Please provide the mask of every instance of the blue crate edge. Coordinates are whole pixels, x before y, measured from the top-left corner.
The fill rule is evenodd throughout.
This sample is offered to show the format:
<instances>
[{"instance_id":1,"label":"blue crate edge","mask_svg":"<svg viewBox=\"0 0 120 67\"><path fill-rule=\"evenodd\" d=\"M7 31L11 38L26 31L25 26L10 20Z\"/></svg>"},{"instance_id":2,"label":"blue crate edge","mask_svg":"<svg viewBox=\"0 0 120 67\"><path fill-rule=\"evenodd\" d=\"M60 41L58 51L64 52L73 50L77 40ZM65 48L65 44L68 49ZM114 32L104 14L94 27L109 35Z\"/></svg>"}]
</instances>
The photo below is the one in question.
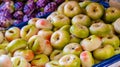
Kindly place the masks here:
<instances>
[{"instance_id":1,"label":"blue crate edge","mask_svg":"<svg viewBox=\"0 0 120 67\"><path fill-rule=\"evenodd\" d=\"M120 54L119 54L117 55L116 55L110 58L99 63L94 65L93 67L108 67L109 65L113 65L112 64L117 62L120 61Z\"/></svg>"}]
</instances>

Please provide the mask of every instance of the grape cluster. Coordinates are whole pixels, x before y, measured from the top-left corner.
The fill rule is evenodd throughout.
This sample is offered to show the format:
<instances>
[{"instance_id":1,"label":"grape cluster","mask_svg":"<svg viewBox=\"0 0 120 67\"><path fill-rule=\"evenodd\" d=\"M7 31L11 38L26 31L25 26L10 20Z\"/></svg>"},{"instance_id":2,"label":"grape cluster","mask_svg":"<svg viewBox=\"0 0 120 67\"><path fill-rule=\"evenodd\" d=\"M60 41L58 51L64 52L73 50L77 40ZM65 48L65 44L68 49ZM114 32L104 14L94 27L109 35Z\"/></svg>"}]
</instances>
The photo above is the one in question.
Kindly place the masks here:
<instances>
[{"instance_id":1,"label":"grape cluster","mask_svg":"<svg viewBox=\"0 0 120 67\"><path fill-rule=\"evenodd\" d=\"M5 19L0 19L0 27L4 27L5 28L10 26L11 24L16 25L22 22L26 22L32 18L37 17L41 17L56 10L59 5L65 1L66 0L4 0L0 6L0 18L4 18ZM11 21L13 22L10 22Z\"/></svg>"}]
</instances>

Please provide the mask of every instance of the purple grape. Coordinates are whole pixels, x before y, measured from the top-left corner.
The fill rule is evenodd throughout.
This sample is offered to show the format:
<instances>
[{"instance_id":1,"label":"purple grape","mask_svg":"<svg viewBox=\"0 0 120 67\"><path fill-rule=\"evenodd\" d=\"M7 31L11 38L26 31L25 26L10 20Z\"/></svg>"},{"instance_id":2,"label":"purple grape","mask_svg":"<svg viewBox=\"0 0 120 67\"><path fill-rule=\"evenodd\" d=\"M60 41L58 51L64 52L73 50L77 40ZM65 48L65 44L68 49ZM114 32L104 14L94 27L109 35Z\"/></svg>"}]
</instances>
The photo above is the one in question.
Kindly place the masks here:
<instances>
[{"instance_id":1,"label":"purple grape","mask_svg":"<svg viewBox=\"0 0 120 67\"><path fill-rule=\"evenodd\" d=\"M23 20L23 22L26 22L32 18L34 18L34 16L33 15L27 16L29 15L24 15Z\"/></svg>"},{"instance_id":2,"label":"purple grape","mask_svg":"<svg viewBox=\"0 0 120 67\"><path fill-rule=\"evenodd\" d=\"M36 3L37 7L40 8L44 7L51 1L47 0L38 0Z\"/></svg>"},{"instance_id":3,"label":"purple grape","mask_svg":"<svg viewBox=\"0 0 120 67\"><path fill-rule=\"evenodd\" d=\"M0 27L4 27L5 28L9 27L12 23L12 19L4 17L0 17Z\"/></svg>"},{"instance_id":4,"label":"purple grape","mask_svg":"<svg viewBox=\"0 0 120 67\"><path fill-rule=\"evenodd\" d=\"M22 11L16 11L13 15L14 18L19 19L19 20L23 18L24 15Z\"/></svg>"},{"instance_id":5,"label":"purple grape","mask_svg":"<svg viewBox=\"0 0 120 67\"><path fill-rule=\"evenodd\" d=\"M14 2L12 1L8 2L5 2L0 8L0 10L9 10L11 14L13 11L14 13Z\"/></svg>"},{"instance_id":6,"label":"purple grape","mask_svg":"<svg viewBox=\"0 0 120 67\"><path fill-rule=\"evenodd\" d=\"M44 9L44 12L52 12L56 10L57 9L57 5L56 2L51 2L47 4Z\"/></svg>"},{"instance_id":7,"label":"purple grape","mask_svg":"<svg viewBox=\"0 0 120 67\"><path fill-rule=\"evenodd\" d=\"M35 9L35 5L32 1L31 3L27 3L24 7L24 10L23 10L25 14L31 14Z\"/></svg>"},{"instance_id":8,"label":"purple grape","mask_svg":"<svg viewBox=\"0 0 120 67\"><path fill-rule=\"evenodd\" d=\"M17 2L14 4L15 10L22 10L24 5L22 2Z\"/></svg>"},{"instance_id":9,"label":"purple grape","mask_svg":"<svg viewBox=\"0 0 120 67\"><path fill-rule=\"evenodd\" d=\"M17 25L23 21L21 20L14 20L13 23L13 25Z\"/></svg>"},{"instance_id":10,"label":"purple grape","mask_svg":"<svg viewBox=\"0 0 120 67\"><path fill-rule=\"evenodd\" d=\"M66 0L53 0L58 4L60 4L64 2Z\"/></svg>"},{"instance_id":11,"label":"purple grape","mask_svg":"<svg viewBox=\"0 0 120 67\"><path fill-rule=\"evenodd\" d=\"M3 17L1 16L8 18L12 18L12 16L10 12L11 11L5 10L0 10L0 17Z\"/></svg>"}]
</instances>

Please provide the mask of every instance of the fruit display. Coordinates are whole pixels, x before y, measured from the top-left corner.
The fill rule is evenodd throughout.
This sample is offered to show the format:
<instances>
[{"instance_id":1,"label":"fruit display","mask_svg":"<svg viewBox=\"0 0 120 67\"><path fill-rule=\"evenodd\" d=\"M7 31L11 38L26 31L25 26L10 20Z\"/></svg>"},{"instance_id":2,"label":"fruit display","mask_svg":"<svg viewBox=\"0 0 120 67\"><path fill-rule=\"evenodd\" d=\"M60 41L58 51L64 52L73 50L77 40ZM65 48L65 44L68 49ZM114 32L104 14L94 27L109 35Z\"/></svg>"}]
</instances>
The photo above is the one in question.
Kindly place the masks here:
<instances>
[{"instance_id":1,"label":"fruit display","mask_svg":"<svg viewBox=\"0 0 120 67\"><path fill-rule=\"evenodd\" d=\"M65 1L66 0L3 0L3 1L0 5L0 27L5 28L7 28L12 25L16 25L15 26L23 22L24 23L31 19L32 18L39 17L43 16L47 14L47 15L56 10L59 5Z\"/></svg>"},{"instance_id":2,"label":"fruit display","mask_svg":"<svg viewBox=\"0 0 120 67\"><path fill-rule=\"evenodd\" d=\"M56 2L50 2L52 3L46 4L50 1L46 0L37 0L39 1L35 1L37 6L37 8L41 8L46 7L45 10L52 11L46 8L51 8L52 10L53 5L57 5L54 3L57 2L63 3L59 6L58 6L57 10L52 13L46 18L33 18L29 19L28 24L22 27L21 29L17 27L12 27L7 30L4 32L0 31L0 67L92 67L92 66L110 58L117 54L120 54L120 28L119 30L120 22L120 9L113 7L105 8L100 4L95 2L89 1L77 2L79 1L71 1L61 2L58 0L53 0ZM23 6L22 4L18 7L22 9L14 9L19 11L15 12L14 15L15 17L25 15L19 10L23 9L25 9L21 7ZM28 13L36 9L30 9L32 8L31 6L29 11L24 10L23 12ZM32 2L28 2L26 7L33 4L32 0L28 0ZM20 19L22 17L20 17L16 19ZM30 17L26 17L27 20ZM43 2L45 3L43 5L42 1ZM47 7L44 5L48 5ZM8 64L4 63L7 62ZM17 13L18 15L15 14Z\"/></svg>"}]
</instances>

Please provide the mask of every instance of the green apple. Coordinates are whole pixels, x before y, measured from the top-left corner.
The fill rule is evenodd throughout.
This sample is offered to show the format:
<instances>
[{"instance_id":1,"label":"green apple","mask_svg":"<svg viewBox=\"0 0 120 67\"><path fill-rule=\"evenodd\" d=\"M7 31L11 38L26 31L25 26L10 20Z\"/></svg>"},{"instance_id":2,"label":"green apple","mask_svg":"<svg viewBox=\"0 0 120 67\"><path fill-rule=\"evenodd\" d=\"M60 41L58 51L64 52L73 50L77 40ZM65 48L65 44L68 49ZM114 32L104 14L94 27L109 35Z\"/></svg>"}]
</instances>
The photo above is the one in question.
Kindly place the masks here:
<instances>
[{"instance_id":1,"label":"green apple","mask_svg":"<svg viewBox=\"0 0 120 67\"><path fill-rule=\"evenodd\" d=\"M69 29L70 29L70 25L66 25L62 26L59 30L64 30L70 32Z\"/></svg>"},{"instance_id":2,"label":"green apple","mask_svg":"<svg viewBox=\"0 0 120 67\"><path fill-rule=\"evenodd\" d=\"M80 58L73 54L67 54L69 55L64 55L64 56L60 58L59 63L61 65L64 67L80 67L81 65L81 63Z\"/></svg>"},{"instance_id":3,"label":"green apple","mask_svg":"<svg viewBox=\"0 0 120 67\"><path fill-rule=\"evenodd\" d=\"M50 55L52 52L53 48L49 40L44 40L43 45L45 46L44 49L43 54L48 55ZM42 47L43 47L43 46L42 45Z\"/></svg>"},{"instance_id":4,"label":"green apple","mask_svg":"<svg viewBox=\"0 0 120 67\"><path fill-rule=\"evenodd\" d=\"M51 61L47 63L46 62L45 67L64 67L60 65L58 61Z\"/></svg>"},{"instance_id":5,"label":"green apple","mask_svg":"<svg viewBox=\"0 0 120 67\"><path fill-rule=\"evenodd\" d=\"M119 47L115 49L115 55L120 54L120 47Z\"/></svg>"},{"instance_id":6,"label":"green apple","mask_svg":"<svg viewBox=\"0 0 120 67\"><path fill-rule=\"evenodd\" d=\"M84 50L88 51L92 51L99 48L102 44L102 40L97 36L96 35L93 35L89 36L89 37L82 40L81 43L80 43L83 49Z\"/></svg>"},{"instance_id":7,"label":"green apple","mask_svg":"<svg viewBox=\"0 0 120 67\"><path fill-rule=\"evenodd\" d=\"M115 34L114 26L111 24L106 24L109 26L110 30L110 34Z\"/></svg>"},{"instance_id":8,"label":"green apple","mask_svg":"<svg viewBox=\"0 0 120 67\"><path fill-rule=\"evenodd\" d=\"M61 14L64 14L64 9L65 5L69 2L64 2L58 7L57 12Z\"/></svg>"},{"instance_id":9,"label":"green apple","mask_svg":"<svg viewBox=\"0 0 120 67\"><path fill-rule=\"evenodd\" d=\"M43 53L47 55L51 55L50 54L52 51L53 50L51 44L49 40L45 39L42 37L38 35L35 35L31 37L28 41L28 48L34 51L35 54L38 54ZM47 50L46 51L46 49L47 49Z\"/></svg>"},{"instance_id":10,"label":"green apple","mask_svg":"<svg viewBox=\"0 0 120 67\"><path fill-rule=\"evenodd\" d=\"M70 43L66 45L63 49L63 54L66 54L64 55L69 54L73 54L79 56L82 51L82 46L81 48L80 44L76 43Z\"/></svg>"},{"instance_id":11,"label":"green apple","mask_svg":"<svg viewBox=\"0 0 120 67\"><path fill-rule=\"evenodd\" d=\"M100 23L95 23L91 25L89 29L91 34L99 36L99 37L103 37L109 34L110 32L110 28L107 24L99 22Z\"/></svg>"},{"instance_id":12,"label":"green apple","mask_svg":"<svg viewBox=\"0 0 120 67\"><path fill-rule=\"evenodd\" d=\"M4 36L2 32L0 30L0 43L2 43L4 39Z\"/></svg>"},{"instance_id":13,"label":"green apple","mask_svg":"<svg viewBox=\"0 0 120 67\"><path fill-rule=\"evenodd\" d=\"M33 60L34 56L34 54L32 50L26 49L28 50L18 50L14 52L13 56L20 56L24 58L29 62L29 61Z\"/></svg>"},{"instance_id":14,"label":"green apple","mask_svg":"<svg viewBox=\"0 0 120 67\"><path fill-rule=\"evenodd\" d=\"M93 55L95 59L102 60L108 59L108 58L112 57L115 53L114 48L110 45L104 45L103 47L99 48L94 51L93 50Z\"/></svg>"},{"instance_id":15,"label":"green apple","mask_svg":"<svg viewBox=\"0 0 120 67\"><path fill-rule=\"evenodd\" d=\"M83 51L80 55L81 63L82 63L82 67L92 67L94 64L94 60L91 52L87 51Z\"/></svg>"},{"instance_id":16,"label":"green apple","mask_svg":"<svg viewBox=\"0 0 120 67\"><path fill-rule=\"evenodd\" d=\"M8 41L12 41L12 40L20 38L20 29L17 27L12 27L5 32L5 36Z\"/></svg>"},{"instance_id":17,"label":"green apple","mask_svg":"<svg viewBox=\"0 0 120 67\"><path fill-rule=\"evenodd\" d=\"M116 33L120 34L120 27L119 29L120 25L120 18L119 18L114 22L112 23L114 24L112 24L114 28L115 32L118 32Z\"/></svg>"},{"instance_id":18,"label":"green apple","mask_svg":"<svg viewBox=\"0 0 120 67\"><path fill-rule=\"evenodd\" d=\"M80 24L88 27L89 26L90 26L92 22L91 23L91 19L86 15L80 14L75 16L72 18L72 22L73 26L75 24Z\"/></svg>"},{"instance_id":19,"label":"green apple","mask_svg":"<svg viewBox=\"0 0 120 67\"><path fill-rule=\"evenodd\" d=\"M119 47L120 46L120 42L119 38L115 35L107 35L107 36L102 38L102 44L104 45L108 44L114 47L115 49Z\"/></svg>"},{"instance_id":20,"label":"green apple","mask_svg":"<svg viewBox=\"0 0 120 67\"><path fill-rule=\"evenodd\" d=\"M87 0L84 1L79 3L80 7L82 8L86 8L87 5L93 2L89 1L85 1Z\"/></svg>"},{"instance_id":21,"label":"green apple","mask_svg":"<svg viewBox=\"0 0 120 67\"><path fill-rule=\"evenodd\" d=\"M74 24L76 25L72 25L70 28L70 33L75 36L79 38L84 38L88 37L89 33L89 31L87 27L80 24Z\"/></svg>"},{"instance_id":22,"label":"green apple","mask_svg":"<svg viewBox=\"0 0 120 67\"><path fill-rule=\"evenodd\" d=\"M13 67L12 64L10 57L7 55L1 55L0 58L0 67Z\"/></svg>"},{"instance_id":23,"label":"green apple","mask_svg":"<svg viewBox=\"0 0 120 67\"><path fill-rule=\"evenodd\" d=\"M71 35L70 42L71 43L80 43L81 39L73 35Z\"/></svg>"},{"instance_id":24,"label":"green apple","mask_svg":"<svg viewBox=\"0 0 120 67\"><path fill-rule=\"evenodd\" d=\"M29 20L28 23L29 24L35 25L38 19L39 20L41 18L33 18Z\"/></svg>"},{"instance_id":25,"label":"green apple","mask_svg":"<svg viewBox=\"0 0 120 67\"><path fill-rule=\"evenodd\" d=\"M44 49L45 46L41 43L45 40L38 35L35 35L31 37L28 41L28 48L32 50L35 54L38 54L43 53Z\"/></svg>"},{"instance_id":26,"label":"green apple","mask_svg":"<svg viewBox=\"0 0 120 67\"><path fill-rule=\"evenodd\" d=\"M55 16L51 19L51 23L56 27L59 28L65 25L70 25L70 19L66 16L62 14L59 14Z\"/></svg>"},{"instance_id":27,"label":"green apple","mask_svg":"<svg viewBox=\"0 0 120 67\"><path fill-rule=\"evenodd\" d=\"M62 51L60 50L54 50L50 55L50 60L54 60L58 61L63 55Z\"/></svg>"},{"instance_id":28,"label":"green apple","mask_svg":"<svg viewBox=\"0 0 120 67\"><path fill-rule=\"evenodd\" d=\"M82 11L81 7L80 7L78 2L74 1L69 1L65 4L64 9L64 14L69 17L71 18L75 16L76 15L80 14Z\"/></svg>"},{"instance_id":29,"label":"green apple","mask_svg":"<svg viewBox=\"0 0 120 67\"><path fill-rule=\"evenodd\" d=\"M39 36L45 39L50 40L51 36L53 32L54 31L48 30L40 30L38 33Z\"/></svg>"},{"instance_id":30,"label":"green apple","mask_svg":"<svg viewBox=\"0 0 120 67\"><path fill-rule=\"evenodd\" d=\"M30 66L29 65L29 64L25 58L18 56L14 57L11 58L12 64L13 66L11 67L32 67Z\"/></svg>"},{"instance_id":31,"label":"green apple","mask_svg":"<svg viewBox=\"0 0 120 67\"><path fill-rule=\"evenodd\" d=\"M91 3L86 6L86 13L91 19L95 20L99 19L103 16L104 12L104 10L103 6L98 3L92 2L94 3Z\"/></svg>"},{"instance_id":32,"label":"green apple","mask_svg":"<svg viewBox=\"0 0 120 67\"><path fill-rule=\"evenodd\" d=\"M12 53L17 50L26 48L27 46L27 42L25 40L21 39L17 39L13 40L8 44L6 48L8 52L9 51L11 53Z\"/></svg>"},{"instance_id":33,"label":"green apple","mask_svg":"<svg viewBox=\"0 0 120 67\"><path fill-rule=\"evenodd\" d=\"M47 55L43 54L38 54L37 56L36 54L34 58L31 62L32 67L33 66L40 67L45 67L45 64L49 62L49 57L48 59Z\"/></svg>"},{"instance_id":34,"label":"green apple","mask_svg":"<svg viewBox=\"0 0 120 67\"><path fill-rule=\"evenodd\" d=\"M67 31L61 30L57 30L59 31L55 31L52 35L50 40L51 44L53 47L53 48L58 49L62 49L65 45L69 43L70 39L70 35Z\"/></svg>"},{"instance_id":35,"label":"green apple","mask_svg":"<svg viewBox=\"0 0 120 67\"><path fill-rule=\"evenodd\" d=\"M44 29L47 30L45 29L50 30L53 28L53 25L50 23L51 22L46 19L41 19L37 20L37 21L35 25L38 29Z\"/></svg>"},{"instance_id":36,"label":"green apple","mask_svg":"<svg viewBox=\"0 0 120 67\"><path fill-rule=\"evenodd\" d=\"M56 10L55 12L52 12L46 19L51 22L53 17L54 17L59 14Z\"/></svg>"},{"instance_id":37,"label":"green apple","mask_svg":"<svg viewBox=\"0 0 120 67\"><path fill-rule=\"evenodd\" d=\"M111 23L118 19L120 16L120 9L114 7L110 7L106 9L104 19L106 22L107 23Z\"/></svg>"},{"instance_id":38,"label":"green apple","mask_svg":"<svg viewBox=\"0 0 120 67\"><path fill-rule=\"evenodd\" d=\"M27 40L32 36L36 34L37 34L38 30L34 25L27 25L25 26L21 29L20 34L21 38Z\"/></svg>"}]
</instances>

